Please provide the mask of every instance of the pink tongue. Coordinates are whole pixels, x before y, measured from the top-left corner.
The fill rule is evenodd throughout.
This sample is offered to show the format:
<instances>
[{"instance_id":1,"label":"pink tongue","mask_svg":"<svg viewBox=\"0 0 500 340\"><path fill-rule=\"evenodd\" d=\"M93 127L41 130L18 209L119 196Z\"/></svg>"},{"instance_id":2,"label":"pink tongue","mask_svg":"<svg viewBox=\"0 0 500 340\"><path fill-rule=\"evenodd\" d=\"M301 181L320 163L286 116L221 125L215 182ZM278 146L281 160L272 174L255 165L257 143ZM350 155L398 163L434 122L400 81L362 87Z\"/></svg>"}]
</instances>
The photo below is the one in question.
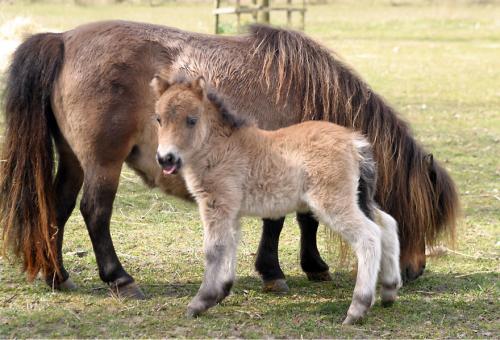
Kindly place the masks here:
<instances>
[{"instance_id":1,"label":"pink tongue","mask_svg":"<svg viewBox=\"0 0 500 340\"><path fill-rule=\"evenodd\" d=\"M164 176L165 175L169 175L175 172L176 171L176 167L174 164L173 166L167 167L162 170Z\"/></svg>"}]
</instances>

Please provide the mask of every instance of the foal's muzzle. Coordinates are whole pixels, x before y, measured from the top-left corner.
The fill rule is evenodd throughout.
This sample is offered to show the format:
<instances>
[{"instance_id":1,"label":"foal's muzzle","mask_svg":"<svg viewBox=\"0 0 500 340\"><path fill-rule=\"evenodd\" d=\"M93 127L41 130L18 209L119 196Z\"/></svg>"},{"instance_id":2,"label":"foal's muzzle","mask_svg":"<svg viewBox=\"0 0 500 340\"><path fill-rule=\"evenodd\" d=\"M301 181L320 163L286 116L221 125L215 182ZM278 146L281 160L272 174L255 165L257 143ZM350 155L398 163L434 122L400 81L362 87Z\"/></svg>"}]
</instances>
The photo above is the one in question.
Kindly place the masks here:
<instances>
[{"instance_id":1,"label":"foal's muzzle","mask_svg":"<svg viewBox=\"0 0 500 340\"><path fill-rule=\"evenodd\" d=\"M177 172L181 167L182 163L181 158L177 155L171 152L168 153L162 156L160 153L157 153L157 161L160 166L161 166L163 174L165 175L169 175L177 173Z\"/></svg>"}]
</instances>

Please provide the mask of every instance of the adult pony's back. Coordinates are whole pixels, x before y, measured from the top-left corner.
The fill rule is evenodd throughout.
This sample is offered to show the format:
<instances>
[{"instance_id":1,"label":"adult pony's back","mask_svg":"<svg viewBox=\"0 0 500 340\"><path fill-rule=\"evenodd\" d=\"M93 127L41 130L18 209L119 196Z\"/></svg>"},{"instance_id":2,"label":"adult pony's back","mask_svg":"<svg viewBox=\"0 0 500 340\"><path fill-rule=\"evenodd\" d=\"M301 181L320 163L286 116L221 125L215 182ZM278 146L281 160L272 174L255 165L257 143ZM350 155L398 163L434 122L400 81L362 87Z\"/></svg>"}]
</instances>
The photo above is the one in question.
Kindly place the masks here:
<instances>
[{"instance_id":1,"label":"adult pony's back","mask_svg":"<svg viewBox=\"0 0 500 340\"><path fill-rule=\"evenodd\" d=\"M88 24L63 33L35 35L24 42L15 53L8 77L6 91L6 131L0 176L0 210L3 229L4 250L9 248L24 261L24 266L31 278L41 270L52 284L65 284L68 275L62 264L61 250L64 226L75 205L77 194L84 185L80 209L87 225L102 279L121 293L140 296L131 276L123 269L114 250L109 229L112 207L123 163L127 162L150 186L158 186L168 193L184 197L188 195L180 178L166 180L155 163L156 129L152 117L154 100L147 85L155 73L167 77L180 71L188 76L202 75L224 96L235 111L254 118L261 128L273 129L312 119L324 119L363 131L373 145L379 173L377 202L400 223L402 273L411 279L419 275L425 262L425 243L432 243L441 232L454 232L458 201L452 180L441 166L414 140L407 125L383 99L366 85L357 74L347 67L326 49L300 33L255 25L248 36L222 37L198 34L161 26L121 21ZM57 175L53 178L52 139L59 156Z\"/></svg>"}]
</instances>

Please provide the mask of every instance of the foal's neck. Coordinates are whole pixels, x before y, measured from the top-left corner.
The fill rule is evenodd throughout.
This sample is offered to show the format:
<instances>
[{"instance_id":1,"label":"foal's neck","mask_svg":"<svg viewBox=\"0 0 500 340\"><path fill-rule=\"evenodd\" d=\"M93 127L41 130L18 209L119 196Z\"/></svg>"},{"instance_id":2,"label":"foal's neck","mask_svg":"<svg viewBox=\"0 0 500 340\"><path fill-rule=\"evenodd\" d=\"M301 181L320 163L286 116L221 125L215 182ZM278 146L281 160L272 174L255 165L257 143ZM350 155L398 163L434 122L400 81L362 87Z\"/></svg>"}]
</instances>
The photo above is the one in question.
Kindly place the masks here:
<instances>
[{"instance_id":1,"label":"foal's neck","mask_svg":"<svg viewBox=\"0 0 500 340\"><path fill-rule=\"evenodd\" d=\"M203 148L198 151L192 166L202 168L213 166L215 162L233 162L243 161L248 158L255 162L257 156L263 155L263 151L266 147L265 146L269 140L268 136L269 132L261 129L254 125L249 125L234 129L229 133L220 129L213 129Z\"/></svg>"}]
</instances>

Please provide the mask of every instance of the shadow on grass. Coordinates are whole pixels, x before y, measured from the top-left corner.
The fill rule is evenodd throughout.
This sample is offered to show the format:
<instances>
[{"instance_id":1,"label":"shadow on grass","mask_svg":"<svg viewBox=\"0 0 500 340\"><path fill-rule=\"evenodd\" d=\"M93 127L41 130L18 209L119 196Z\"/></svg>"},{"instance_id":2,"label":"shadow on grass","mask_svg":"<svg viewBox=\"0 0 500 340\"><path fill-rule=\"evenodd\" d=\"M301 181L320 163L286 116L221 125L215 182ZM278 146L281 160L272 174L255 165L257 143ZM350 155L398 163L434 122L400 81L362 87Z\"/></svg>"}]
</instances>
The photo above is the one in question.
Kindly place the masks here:
<instances>
[{"instance_id":1,"label":"shadow on grass","mask_svg":"<svg viewBox=\"0 0 500 340\"><path fill-rule=\"evenodd\" d=\"M108 325L114 325L124 333L112 333L116 335L134 334L136 325L141 324L145 333L151 332L169 322L182 330L195 326L202 330L223 328L234 323L273 331L275 337L305 334L313 334L317 337L331 337L331 330L338 330L350 304L355 280L350 272L338 272L333 275L334 282L310 282L302 275L288 277L290 292L287 296L263 293L260 279L256 276L245 276L239 277L230 297L195 321L184 318L185 306L196 293L201 283L199 280L170 282L149 276L147 282L137 282L146 294L147 301L123 301L118 303L108 300L109 289L97 280L82 282L77 290L67 294L76 298L67 299L62 292L56 297L49 296L47 287L39 283L33 285L17 280L8 280L12 290L3 302L5 308L5 334L28 331L25 324L34 320L40 323L37 334L52 335L55 325L62 328L61 335L110 335ZM382 308L379 298L360 328L354 328L352 335L364 337L368 335L376 336L397 330L402 337L409 337L416 334L420 337L452 336L450 337L496 334L494 329L498 316L498 273L436 273L427 270L423 277L402 288L398 301L390 308ZM19 288L23 291L22 305L40 300L46 304L43 309L35 310L20 308L22 302L16 301ZM375 334L368 333L373 329L383 331ZM94 323L100 327L96 332ZM160 276L168 278L167 274Z\"/></svg>"},{"instance_id":2,"label":"shadow on grass","mask_svg":"<svg viewBox=\"0 0 500 340\"><path fill-rule=\"evenodd\" d=\"M429 298L456 294L489 292L498 289L500 274L495 272L485 273L452 273L444 274L427 271L424 275L417 280L406 284L400 291L399 295L402 300L407 296L417 297L421 296ZM262 292L262 281L256 276L246 276L238 277L231 294L245 294L249 292L266 295L287 297L293 295L305 297L333 299L346 298L350 300L355 283L355 279L351 273L343 272L333 273L333 282L310 282L303 276L288 277L287 282L290 288L290 293L282 295ZM172 282L158 280L147 283L137 282L149 300L160 297L169 297L178 298L194 296L202 281ZM103 283L102 287L97 287L75 291L74 293L97 295L103 295L108 294L108 289Z\"/></svg>"}]
</instances>

